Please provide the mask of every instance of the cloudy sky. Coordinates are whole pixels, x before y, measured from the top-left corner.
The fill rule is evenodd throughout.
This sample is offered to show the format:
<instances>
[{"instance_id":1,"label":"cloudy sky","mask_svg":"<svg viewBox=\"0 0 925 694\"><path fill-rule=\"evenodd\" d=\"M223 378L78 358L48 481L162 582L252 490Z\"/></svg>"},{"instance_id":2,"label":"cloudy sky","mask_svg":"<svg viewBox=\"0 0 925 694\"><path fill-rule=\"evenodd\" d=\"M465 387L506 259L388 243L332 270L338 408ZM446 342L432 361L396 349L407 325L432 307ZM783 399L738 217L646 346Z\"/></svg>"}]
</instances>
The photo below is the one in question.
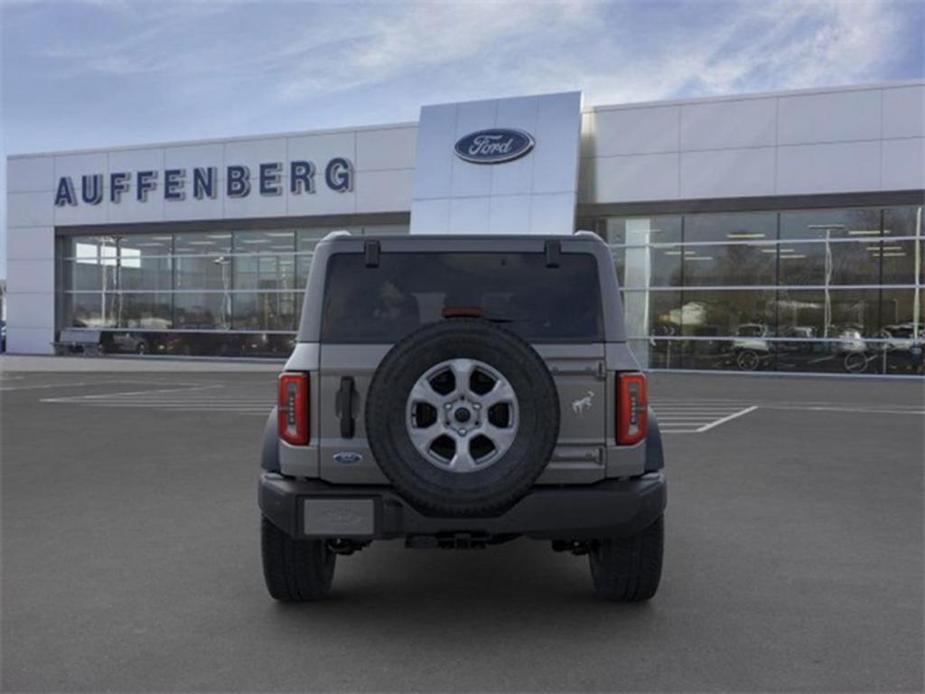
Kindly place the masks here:
<instances>
[{"instance_id":1,"label":"cloudy sky","mask_svg":"<svg viewBox=\"0 0 925 694\"><path fill-rule=\"evenodd\" d=\"M134 0L2 0L2 145L8 154L416 120L421 104L580 88L586 105L919 78L925 76L925 13L922 2L849 0L717 2L706 1L564 2L277 2Z\"/></svg>"}]
</instances>

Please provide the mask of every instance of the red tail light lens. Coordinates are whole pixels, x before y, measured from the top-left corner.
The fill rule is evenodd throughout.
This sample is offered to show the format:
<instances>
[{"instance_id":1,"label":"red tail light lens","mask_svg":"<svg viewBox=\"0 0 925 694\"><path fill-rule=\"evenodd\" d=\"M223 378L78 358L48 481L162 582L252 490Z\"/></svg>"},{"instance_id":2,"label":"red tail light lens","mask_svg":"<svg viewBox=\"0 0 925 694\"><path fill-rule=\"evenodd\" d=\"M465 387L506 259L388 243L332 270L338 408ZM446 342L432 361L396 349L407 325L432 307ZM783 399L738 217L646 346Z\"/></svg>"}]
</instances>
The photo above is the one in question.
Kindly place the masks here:
<instances>
[{"instance_id":1,"label":"red tail light lens","mask_svg":"<svg viewBox=\"0 0 925 694\"><path fill-rule=\"evenodd\" d=\"M309 377L307 373L291 372L285 372L279 375L278 384L278 436L284 441L293 445L304 445L309 443Z\"/></svg>"},{"instance_id":2,"label":"red tail light lens","mask_svg":"<svg viewBox=\"0 0 925 694\"><path fill-rule=\"evenodd\" d=\"M631 445L637 443L646 437L647 431L647 386L645 374L634 372L617 374L616 433L617 443L621 445Z\"/></svg>"}]
</instances>

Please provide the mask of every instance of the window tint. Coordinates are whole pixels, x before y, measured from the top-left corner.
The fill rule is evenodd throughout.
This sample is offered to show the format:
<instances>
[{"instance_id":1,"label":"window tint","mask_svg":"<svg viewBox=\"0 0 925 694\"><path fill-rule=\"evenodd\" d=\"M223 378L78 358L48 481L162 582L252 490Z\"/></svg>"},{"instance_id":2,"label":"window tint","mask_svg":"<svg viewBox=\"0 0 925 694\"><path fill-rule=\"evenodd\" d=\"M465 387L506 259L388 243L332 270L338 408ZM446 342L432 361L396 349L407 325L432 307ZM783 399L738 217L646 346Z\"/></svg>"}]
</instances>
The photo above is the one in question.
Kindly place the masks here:
<instances>
[{"instance_id":1,"label":"window tint","mask_svg":"<svg viewBox=\"0 0 925 694\"><path fill-rule=\"evenodd\" d=\"M477 310L483 318L499 323L529 340L539 342L600 341L603 333L596 262L591 254L563 254L558 268L548 268L542 253L392 253L382 255L378 268L366 268L362 254L334 254L329 261L323 312L322 339L327 342L356 343L393 343L424 324L441 321L447 308Z\"/></svg>"}]
</instances>

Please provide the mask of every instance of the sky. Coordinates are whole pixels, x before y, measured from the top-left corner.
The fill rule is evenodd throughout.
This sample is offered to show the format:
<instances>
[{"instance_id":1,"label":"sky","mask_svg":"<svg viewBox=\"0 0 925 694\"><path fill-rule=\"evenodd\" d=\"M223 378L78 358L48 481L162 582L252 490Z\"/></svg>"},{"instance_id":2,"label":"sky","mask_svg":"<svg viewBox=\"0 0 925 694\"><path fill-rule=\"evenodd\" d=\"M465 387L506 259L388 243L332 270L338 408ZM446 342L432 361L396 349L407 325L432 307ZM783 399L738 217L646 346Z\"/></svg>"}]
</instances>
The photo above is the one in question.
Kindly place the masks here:
<instances>
[{"instance_id":1,"label":"sky","mask_svg":"<svg viewBox=\"0 0 925 694\"><path fill-rule=\"evenodd\" d=\"M547 1L363 2L172 0L0 0L0 153L10 154L317 129L416 120L422 104L581 89L587 105L913 79L925 77L925 3L916 1L818 0L808 2L760 0L739 2L638 0L622 2ZM5 167L0 176L0 220L5 215ZM0 276L5 276L5 233L0 246Z\"/></svg>"}]
</instances>

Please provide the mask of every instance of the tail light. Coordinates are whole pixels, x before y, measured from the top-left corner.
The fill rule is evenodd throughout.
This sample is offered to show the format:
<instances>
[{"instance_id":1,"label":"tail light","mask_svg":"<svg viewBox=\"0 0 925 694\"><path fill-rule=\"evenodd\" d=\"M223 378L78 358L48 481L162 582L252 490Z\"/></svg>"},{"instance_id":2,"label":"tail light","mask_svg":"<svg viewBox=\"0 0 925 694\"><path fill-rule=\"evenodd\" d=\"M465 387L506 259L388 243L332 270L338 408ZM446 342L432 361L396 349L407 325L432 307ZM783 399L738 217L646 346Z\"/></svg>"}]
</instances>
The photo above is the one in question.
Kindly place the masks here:
<instances>
[{"instance_id":1,"label":"tail light","mask_svg":"<svg viewBox=\"0 0 925 694\"><path fill-rule=\"evenodd\" d=\"M309 377L307 373L293 372L285 372L279 375L278 384L278 434L280 439L292 445L304 445L309 443Z\"/></svg>"},{"instance_id":2,"label":"tail light","mask_svg":"<svg viewBox=\"0 0 925 694\"><path fill-rule=\"evenodd\" d=\"M647 387L645 375L637 372L617 373L616 414L616 435L617 443L621 445L631 445L637 443L646 437L647 431Z\"/></svg>"}]
</instances>

